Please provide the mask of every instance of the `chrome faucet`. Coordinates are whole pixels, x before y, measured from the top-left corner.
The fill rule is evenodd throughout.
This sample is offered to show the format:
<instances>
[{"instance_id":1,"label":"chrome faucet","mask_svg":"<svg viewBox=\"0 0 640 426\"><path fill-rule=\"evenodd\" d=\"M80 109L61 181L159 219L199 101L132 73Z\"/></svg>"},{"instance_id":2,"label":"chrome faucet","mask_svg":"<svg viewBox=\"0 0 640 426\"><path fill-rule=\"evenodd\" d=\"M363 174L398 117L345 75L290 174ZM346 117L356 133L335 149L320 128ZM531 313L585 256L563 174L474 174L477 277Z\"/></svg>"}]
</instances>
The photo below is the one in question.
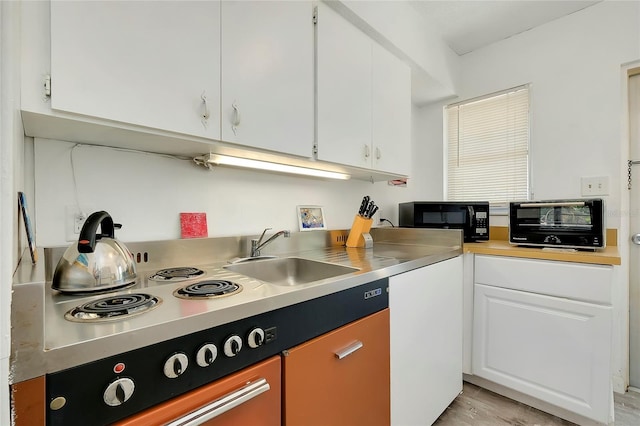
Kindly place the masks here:
<instances>
[{"instance_id":1,"label":"chrome faucet","mask_svg":"<svg viewBox=\"0 0 640 426\"><path fill-rule=\"evenodd\" d=\"M266 241L262 242L266 232L272 228L266 228L263 232L259 239L251 239L251 257L255 257L260 256L260 250L267 245L273 241L281 235L286 238L290 237L290 230L283 230L278 232L273 235L268 239Z\"/></svg>"}]
</instances>

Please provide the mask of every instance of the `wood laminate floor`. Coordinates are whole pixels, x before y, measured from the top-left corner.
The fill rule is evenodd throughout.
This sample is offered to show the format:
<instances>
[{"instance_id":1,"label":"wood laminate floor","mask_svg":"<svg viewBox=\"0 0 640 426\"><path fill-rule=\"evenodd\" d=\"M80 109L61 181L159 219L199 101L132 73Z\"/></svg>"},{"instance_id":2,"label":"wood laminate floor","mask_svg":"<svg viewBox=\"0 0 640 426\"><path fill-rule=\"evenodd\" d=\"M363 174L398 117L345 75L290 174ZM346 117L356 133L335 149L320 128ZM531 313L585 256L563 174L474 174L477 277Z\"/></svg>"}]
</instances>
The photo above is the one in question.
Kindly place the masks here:
<instances>
[{"instance_id":1,"label":"wood laminate floor","mask_svg":"<svg viewBox=\"0 0 640 426\"><path fill-rule=\"evenodd\" d=\"M444 412L433 426L526 426L530 425L535 426L571 426L575 424L529 406L502 396L464 381L463 391ZM640 393L634 392L628 392L624 395L614 394L615 406L615 426L640 426Z\"/></svg>"}]
</instances>

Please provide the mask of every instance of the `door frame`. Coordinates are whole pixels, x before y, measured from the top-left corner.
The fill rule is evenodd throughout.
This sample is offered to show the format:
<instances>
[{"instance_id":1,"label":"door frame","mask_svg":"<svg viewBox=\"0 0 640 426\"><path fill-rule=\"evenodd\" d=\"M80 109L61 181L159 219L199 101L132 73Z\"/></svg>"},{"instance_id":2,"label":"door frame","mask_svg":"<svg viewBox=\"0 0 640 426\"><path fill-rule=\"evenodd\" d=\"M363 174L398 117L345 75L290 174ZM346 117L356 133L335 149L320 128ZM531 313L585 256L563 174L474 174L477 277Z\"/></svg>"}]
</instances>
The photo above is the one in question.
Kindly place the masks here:
<instances>
[{"instance_id":1,"label":"door frame","mask_svg":"<svg viewBox=\"0 0 640 426\"><path fill-rule=\"evenodd\" d=\"M619 277L613 281L623 285L619 292L614 292L614 305L619 306L619 322L614 319L614 333L613 342L614 352L618 348L617 354L613 353L613 387L615 392L625 392L629 386L630 372L630 320L629 316L630 300L630 249L631 221L630 200L631 192L628 188L628 166L627 161L639 159L631 158L630 114L629 103L629 77L640 72L640 60L621 65L621 100L622 104L621 131L621 189L621 194L627 194L620 197L621 209L620 226L618 244L622 262L618 272ZM639 166L632 166L636 169L631 171L637 175L640 171Z\"/></svg>"}]
</instances>

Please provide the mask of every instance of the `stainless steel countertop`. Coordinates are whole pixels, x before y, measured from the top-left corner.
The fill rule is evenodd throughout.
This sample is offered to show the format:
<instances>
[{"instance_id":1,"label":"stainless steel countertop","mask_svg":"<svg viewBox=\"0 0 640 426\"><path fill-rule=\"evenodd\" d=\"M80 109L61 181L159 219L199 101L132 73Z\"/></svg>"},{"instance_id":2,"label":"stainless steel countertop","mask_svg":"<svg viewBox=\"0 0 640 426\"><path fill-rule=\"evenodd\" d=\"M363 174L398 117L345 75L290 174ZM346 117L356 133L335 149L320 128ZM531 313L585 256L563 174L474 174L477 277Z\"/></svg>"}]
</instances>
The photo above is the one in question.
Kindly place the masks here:
<instances>
[{"instance_id":1,"label":"stainless steel countertop","mask_svg":"<svg viewBox=\"0 0 640 426\"><path fill-rule=\"evenodd\" d=\"M64 312L89 300L105 296L68 296L53 291L50 287L44 262L34 265L24 260L14 275L12 307L12 341L10 382L14 383L61 370L265 312L302 302L455 257L462 253L461 231L438 230L388 229L371 230L375 240L373 248L348 248L334 243L348 231L331 231L327 237L298 235L290 241L281 241L273 244L275 251L279 256L294 256L355 267L358 271L337 277L296 286L277 286L222 269L234 253L241 254L248 238L224 239L225 248L238 243L236 250L219 250L215 260L211 261L204 255L188 266L197 266L206 271L206 278L225 279L241 284L244 288L239 294L212 300L183 300L174 298L172 294L175 289L184 286L184 282L158 284L147 279L166 259L150 263L138 271L142 279L135 288L118 292L125 293L145 291L172 303L164 303L146 314L111 322L84 324L64 320ZM172 247L182 244L205 244L218 239L204 239L193 243L179 241L166 243ZM140 247L145 247L144 243L126 244L133 253ZM164 263L161 267L178 266Z\"/></svg>"}]
</instances>

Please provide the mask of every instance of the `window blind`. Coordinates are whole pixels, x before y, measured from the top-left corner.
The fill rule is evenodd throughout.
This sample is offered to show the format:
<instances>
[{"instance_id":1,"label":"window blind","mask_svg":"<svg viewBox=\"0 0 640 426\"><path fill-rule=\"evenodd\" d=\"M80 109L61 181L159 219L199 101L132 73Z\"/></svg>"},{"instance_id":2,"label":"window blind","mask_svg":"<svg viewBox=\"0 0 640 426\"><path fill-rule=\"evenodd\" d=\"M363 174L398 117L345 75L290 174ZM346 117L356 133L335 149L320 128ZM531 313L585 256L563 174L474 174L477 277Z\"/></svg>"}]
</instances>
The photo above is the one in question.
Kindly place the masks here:
<instances>
[{"instance_id":1,"label":"window blind","mask_svg":"<svg viewBox=\"0 0 640 426\"><path fill-rule=\"evenodd\" d=\"M453 105L446 107L447 127L447 200L472 201L478 200L487 201L493 204L502 204L514 200L528 200L529 194L529 86L522 86L517 88L487 97Z\"/></svg>"}]
</instances>

